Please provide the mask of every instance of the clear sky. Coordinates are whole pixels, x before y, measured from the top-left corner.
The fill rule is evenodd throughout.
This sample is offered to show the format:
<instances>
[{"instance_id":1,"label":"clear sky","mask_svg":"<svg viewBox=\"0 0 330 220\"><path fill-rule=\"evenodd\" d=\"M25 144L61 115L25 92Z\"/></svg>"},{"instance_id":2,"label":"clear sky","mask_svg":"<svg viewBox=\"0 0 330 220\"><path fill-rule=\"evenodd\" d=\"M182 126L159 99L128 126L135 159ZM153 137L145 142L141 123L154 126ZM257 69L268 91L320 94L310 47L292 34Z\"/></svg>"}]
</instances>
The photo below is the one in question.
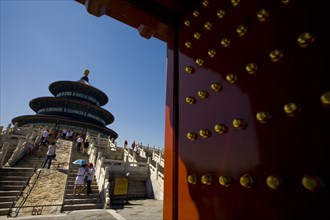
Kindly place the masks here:
<instances>
[{"instance_id":1,"label":"clear sky","mask_svg":"<svg viewBox=\"0 0 330 220\"><path fill-rule=\"evenodd\" d=\"M84 69L90 69L89 80L91 85L103 91L109 97L109 102L103 107L114 115L115 121L107 127L118 133L117 143L121 147L126 138L129 144L133 141L147 145L164 148L166 65L166 43L155 38L147 39L140 36L137 30L108 16L96 17L88 13L84 5L72 0L1 0L1 43L0 108L0 125L6 127L14 117L25 115L34 115L35 113L29 106L29 101L35 98L53 96L47 87L53 82L65 80L72 81L78 81L82 76Z\"/></svg>"}]
</instances>

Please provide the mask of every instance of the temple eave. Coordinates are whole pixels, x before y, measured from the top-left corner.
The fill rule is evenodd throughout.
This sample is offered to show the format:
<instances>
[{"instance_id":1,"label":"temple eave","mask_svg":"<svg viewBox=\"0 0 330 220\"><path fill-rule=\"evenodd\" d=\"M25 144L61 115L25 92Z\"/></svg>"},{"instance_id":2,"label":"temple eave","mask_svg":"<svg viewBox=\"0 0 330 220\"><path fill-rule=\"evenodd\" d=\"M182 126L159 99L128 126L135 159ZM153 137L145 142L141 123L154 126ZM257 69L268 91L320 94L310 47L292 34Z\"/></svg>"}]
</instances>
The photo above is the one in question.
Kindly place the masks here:
<instances>
[{"instance_id":1,"label":"temple eave","mask_svg":"<svg viewBox=\"0 0 330 220\"><path fill-rule=\"evenodd\" d=\"M23 116L20 116L12 119L12 123L17 125L19 126L23 126L33 124L54 124L57 126L73 126L81 128L93 130L97 132L100 132L113 138L116 139L118 138L118 134L114 131L113 130L106 127L99 126L91 123L79 121L72 119L59 116L49 115L27 115Z\"/></svg>"}]
</instances>

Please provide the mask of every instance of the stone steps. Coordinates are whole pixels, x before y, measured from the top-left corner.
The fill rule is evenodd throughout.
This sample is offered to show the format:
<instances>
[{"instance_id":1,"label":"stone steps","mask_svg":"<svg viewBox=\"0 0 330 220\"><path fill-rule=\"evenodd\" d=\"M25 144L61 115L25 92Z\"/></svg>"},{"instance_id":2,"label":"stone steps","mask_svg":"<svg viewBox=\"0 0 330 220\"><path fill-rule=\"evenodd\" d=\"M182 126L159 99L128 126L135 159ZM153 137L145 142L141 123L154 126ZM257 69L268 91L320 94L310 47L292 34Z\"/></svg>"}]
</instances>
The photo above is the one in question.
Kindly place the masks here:
<instances>
[{"instance_id":1,"label":"stone steps","mask_svg":"<svg viewBox=\"0 0 330 220\"><path fill-rule=\"evenodd\" d=\"M25 181L27 179L26 176L19 176L7 175L9 176L5 175L7 176L1 176L2 181Z\"/></svg>"},{"instance_id":2,"label":"stone steps","mask_svg":"<svg viewBox=\"0 0 330 220\"><path fill-rule=\"evenodd\" d=\"M16 178L12 177L11 178L13 179L9 180L1 180L0 183L0 188L1 190L1 186L13 185L17 186L15 185L24 185L26 181L24 181L26 180L22 178L21 180L17 180Z\"/></svg>"},{"instance_id":3,"label":"stone steps","mask_svg":"<svg viewBox=\"0 0 330 220\"><path fill-rule=\"evenodd\" d=\"M72 185L73 186L68 186L66 189L66 193L68 194L72 194L73 192L74 186ZM98 188L97 185L92 185L91 188L93 193L94 193L98 192ZM86 189L82 191L82 193L87 191L86 190Z\"/></svg>"},{"instance_id":4,"label":"stone steps","mask_svg":"<svg viewBox=\"0 0 330 220\"><path fill-rule=\"evenodd\" d=\"M2 167L4 168L0 168L0 174L1 178L0 185L0 216L7 216L9 210L13 203L19 196L24 189L30 178L33 174L35 169L33 168L11 167Z\"/></svg>"},{"instance_id":5,"label":"stone steps","mask_svg":"<svg viewBox=\"0 0 330 220\"><path fill-rule=\"evenodd\" d=\"M19 191L24 189L24 184L20 185L0 185L0 190L3 191Z\"/></svg>"},{"instance_id":6,"label":"stone steps","mask_svg":"<svg viewBox=\"0 0 330 220\"><path fill-rule=\"evenodd\" d=\"M84 194L86 193L82 193L79 195L74 195L71 193L69 193L65 195L65 199L70 200L76 200L81 202L82 201L85 199L94 200L92 201L99 202L95 200L99 200L99 194L97 193L89 195Z\"/></svg>"},{"instance_id":7,"label":"stone steps","mask_svg":"<svg viewBox=\"0 0 330 220\"><path fill-rule=\"evenodd\" d=\"M9 196L0 196L0 216L6 216L8 213L9 209L12 205L14 201L18 198L17 195L13 195ZM0 192L1 194L1 190Z\"/></svg>"},{"instance_id":8,"label":"stone steps","mask_svg":"<svg viewBox=\"0 0 330 220\"><path fill-rule=\"evenodd\" d=\"M98 209L104 208L100 200L100 198L98 188L96 181L92 181L92 182L91 186L93 195L86 195L86 189L83 190L80 194L81 195L73 195L74 184L77 173L80 166L72 164L72 162L78 159L84 159L88 162L88 158L84 155L81 154L77 152L75 147L73 147L71 153L69 173L67 177L66 189L64 197L63 207L62 208L62 212L66 212L75 210Z\"/></svg>"},{"instance_id":9,"label":"stone steps","mask_svg":"<svg viewBox=\"0 0 330 220\"><path fill-rule=\"evenodd\" d=\"M9 211L9 209L7 208L0 208L0 216L7 216Z\"/></svg>"},{"instance_id":10,"label":"stone steps","mask_svg":"<svg viewBox=\"0 0 330 220\"><path fill-rule=\"evenodd\" d=\"M3 167L1 168L0 169L0 175L3 176L19 176L30 177L34 172L34 168L26 167Z\"/></svg>"},{"instance_id":11,"label":"stone steps","mask_svg":"<svg viewBox=\"0 0 330 220\"><path fill-rule=\"evenodd\" d=\"M63 205L62 210L62 212L66 212L78 210L95 209L102 209L101 203L85 203L81 204L67 204Z\"/></svg>"},{"instance_id":12,"label":"stone steps","mask_svg":"<svg viewBox=\"0 0 330 220\"><path fill-rule=\"evenodd\" d=\"M2 197L11 196L15 196L15 197L19 195L20 193L21 192L17 190L15 191L6 191L0 190L0 199L4 198Z\"/></svg>"},{"instance_id":13,"label":"stone steps","mask_svg":"<svg viewBox=\"0 0 330 220\"><path fill-rule=\"evenodd\" d=\"M16 196L12 195L13 196L4 196L0 197L0 202L5 202L9 201L12 202L16 200Z\"/></svg>"},{"instance_id":14,"label":"stone steps","mask_svg":"<svg viewBox=\"0 0 330 220\"><path fill-rule=\"evenodd\" d=\"M39 157L38 155L32 154L28 154L30 155L24 155L19 161L18 160L14 166L17 167L32 167L41 168L45 160L45 157Z\"/></svg>"},{"instance_id":15,"label":"stone steps","mask_svg":"<svg viewBox=\"0 0 330 220\"><path fill-rule=\"evenodd\" d=\"M75 210L98 209L103 209L103 204L100 200L99 190L96 181L92 181L92 195L86 195L86 189L79 195L73 195L74 183L79 166L71 163L77 159L86 159L88 162L88 157L77 152L75 146L71 150L71 154L70 163L66 170L67 172L67 178L63 202L62 212L67 212ZM6 175L0 174L2 178L0 182L0 186L8 190L0 190L0 203L3 202L2 206L7 206L9 202L15 201L20 192L19 190L14 190L15 186L13 183L10 188L9 186L8 181L16 181L17 186L19 181L23 182L33 175L35 167L40 168L43 164L45 157L39 157L37 153L26 155L14 165L17 170L15 171L8 169ZM146 182L149 177L149 173L131 172L129 178L128 194L126 198L147 198L147 191ZM115 172L110 174L110 186L114 187L114 179L117 177L122 177L124 173ZM5 208L2 212L0 207L0 215L7 215L9 208ZM54 161L53 160L51 168L56 169L53 165ZM111 188L109 192L113 192L113 188ZM17 169L20 165L21 170ZM59 157L59 161L63 161ZM46 185L44 190L47 190ZM26 173L30 173L27 176Z\"/></svg>"},{"instance_id":16,"label":"stone steps","mask_svg":"<svg viewBox=\"0 0 330 220\"><path fill-rule=\"evenodd\" d=\"M76 210L96 209L100 209L102 208L102 204L100 201L99 194L88 195L80 194L81 195L66 194L63 204L62 211L61 209L62 212Z\"/></svg>"},{"instance_id":17,"label":"stone steps","mask_svg":"<svg viewBox=\"0 0 330 220\"><path fill-rule=\"evenodd\" d=\"M7 208L11 206L13 202L7 201L5 202L0 202L0 208Z\"/></svg>"}]
</instances>

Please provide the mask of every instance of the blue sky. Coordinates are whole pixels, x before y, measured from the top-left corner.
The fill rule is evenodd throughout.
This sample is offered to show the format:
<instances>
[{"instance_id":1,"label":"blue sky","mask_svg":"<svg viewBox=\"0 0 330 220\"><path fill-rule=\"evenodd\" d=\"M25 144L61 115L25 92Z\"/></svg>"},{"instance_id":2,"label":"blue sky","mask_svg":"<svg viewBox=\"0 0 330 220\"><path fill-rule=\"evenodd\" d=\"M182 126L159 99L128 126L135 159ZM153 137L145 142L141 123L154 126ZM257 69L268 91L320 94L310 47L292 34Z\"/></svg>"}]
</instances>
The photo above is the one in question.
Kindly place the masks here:
<instances>
[{"instance_id":1,"label":"blue sky","mask_svg":"<svg viewBox=\"0 0 330 220\"><path fill-rule=\"evenodd\" d=\"M83 5L72 0L52 0L47 1L31 0L0 0L1 4L1 52L0 63L1 67L0 84L0 125L6 127L14 117L25 115L34 115L35 113L29 106L29 101L37 97L52 96L47 87L53 82L62 80L75 81L80 79L84 69L90 69L89 80L91 85L103 91L109 98L109 102L103 107L114 115L115 121L107 127L117 132L119 136L117 140L119 146L122 146L126 138L130 144L134 140L142 144L164 148L166 65L166 43L155 38L147 39L140 36L137 30L118 21L108 16L96 17L88 13Z\"/></svg>"}]
</instances>

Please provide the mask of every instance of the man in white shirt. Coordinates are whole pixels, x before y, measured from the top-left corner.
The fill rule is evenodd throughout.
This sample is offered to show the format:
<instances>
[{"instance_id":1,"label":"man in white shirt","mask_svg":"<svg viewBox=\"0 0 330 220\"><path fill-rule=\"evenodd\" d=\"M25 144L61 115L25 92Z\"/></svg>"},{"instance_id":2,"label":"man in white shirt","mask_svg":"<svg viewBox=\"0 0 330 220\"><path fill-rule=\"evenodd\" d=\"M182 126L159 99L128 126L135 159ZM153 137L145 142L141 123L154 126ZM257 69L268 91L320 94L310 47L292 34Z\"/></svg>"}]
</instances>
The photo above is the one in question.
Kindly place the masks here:
<instances>
[{"instance_id":1,"label":"man in white shirt","mask_svg":"<svg viewBox=\"0 0 330 220\"><path fill-rule=\"evenodd\" d=\"M55 152L56 144L55 142L51 142L50 146L49 144L48 146L48 150L46 156L45 162L44 162L43 167L43 169L48 161L48 169L50 169L51 163L54 158L55 160Z\"/></svg>"},{"instance_id":2,"label":"man in white shirt","mask_svg":"<svg viewBox=\"0 0 330 220\"><path fill-rule=\"evenodd\" d=\"M65 139L66 138L67 130L64 128L63 128L61 137L63 138L61 139Z\"/></svg>"},{"instance_id":3,"label":"man in white shirt","mask_svg":"<svg viewBox=\"0 0 330 220\"><path fill-rule=\"evenodd\" d=\"M84 141L83 137L80 135L79 135L77 139L77 151L80 153L81 148L82 144Z\"/></svg>"}]
</instances>

